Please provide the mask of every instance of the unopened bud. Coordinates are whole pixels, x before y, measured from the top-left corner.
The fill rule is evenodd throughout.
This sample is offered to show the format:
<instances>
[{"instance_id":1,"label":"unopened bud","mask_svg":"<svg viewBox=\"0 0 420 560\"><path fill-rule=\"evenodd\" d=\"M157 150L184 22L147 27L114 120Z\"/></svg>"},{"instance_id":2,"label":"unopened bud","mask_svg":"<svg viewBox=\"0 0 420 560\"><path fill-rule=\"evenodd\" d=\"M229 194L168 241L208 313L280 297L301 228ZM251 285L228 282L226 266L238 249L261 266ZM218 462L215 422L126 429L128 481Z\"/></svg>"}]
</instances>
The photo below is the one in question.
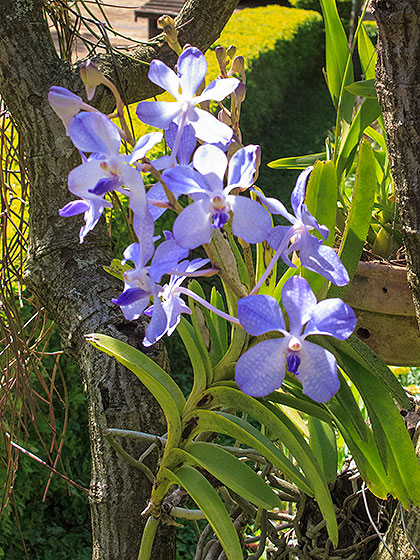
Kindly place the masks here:
<instances>
[{"instance_id":1,"label":"unopened bud","mask_svg":"<svg viewBox=\"0 0 420 560\"><path fill-rule=\"evenodd\" d=\"M246 83L245 65L245 61L243 56L236 56L233 60L229 71L229 75L232 75L236 73L240 74L241 78L244 83Z\"/></svg>"},{"instance_id":2,"label":"unopened bud","mask_svg":"<svg viewBox=\"0 0 420 560\"><path fill-rule=\"evenodd\" d=\"M220 70L220 72L223 77L227 77L227 71L226 67L227 63L226 55L226 51L225 47L219 46L215 47L215 52L218 63Z\"/></svg>"},{"instance_id":3,"label":"unopened bud","mask_svg":"<svg viewBox=\"0 0 420 560\"><path fill-rule=\"evenodd\" d=\"M227 50L227 54L231 60L234 57L237 49L236 46L232 45L230 45Z\"/></svg>"},{"instance_id":4,"label":"unopened bud","mask_svg":"<svg viewBox=\"0 0 420 560\"><path fill-rule=\"evenodd\" d=\"M233 94L235 97L237 103L239 104L243 102L245 98L246 94L246 88L245 84L241 83L239 83L239 84L234 91Z\"/></svg>"},{"instance_id":5,"label":"unopened bud","mask_svg":"<svg viewBox=\"0 0 420 560\"><path fill-rule=\"evenodd\" d=\"M87 108L82 99L65 88L57 86L54 86L49 89L48 100L50 105L55 112L60 118L65 126L67 135L69 135L71 119L76 115L83 109Z\"/></svg>"},{"instance_id":6,"label":"unopened bud","mask_svg":"<svg viewBox=\"0 0 420 560\"><path fill-rule=\"evenodd\" d=\"M103 83L104 77L102 73L98 68L95 63L90 60L88 60L80 66L80 76L85 86L88 101L92 99L95 93L95 90L97 86Z\"/></svg>"},{"instance_id":7,"label":"unopened bud","mask_svg":"<svg viewBox=\"0 0 420 560\"><path fill-rule=\"evenodd\" d=\"M225 110L224 111L223 109L219 111L218 116L218 120L229 126L231 126L232 122L230 117Z\"/></svg>"},{"instance_id":8,"label":"unopened bud","mask_svg":"<svg viewBox=\"0 0 420 560\"><path fill-rule=\"evenodd\" d=\"M163 15L158 19L157 23L158 27L162 29L165 35L166 40L169 46L179 55L182 51L181 47L178 41L178 33L175 27L175 21L171 16L167 15Z\"/></svg>"}]
</instances>

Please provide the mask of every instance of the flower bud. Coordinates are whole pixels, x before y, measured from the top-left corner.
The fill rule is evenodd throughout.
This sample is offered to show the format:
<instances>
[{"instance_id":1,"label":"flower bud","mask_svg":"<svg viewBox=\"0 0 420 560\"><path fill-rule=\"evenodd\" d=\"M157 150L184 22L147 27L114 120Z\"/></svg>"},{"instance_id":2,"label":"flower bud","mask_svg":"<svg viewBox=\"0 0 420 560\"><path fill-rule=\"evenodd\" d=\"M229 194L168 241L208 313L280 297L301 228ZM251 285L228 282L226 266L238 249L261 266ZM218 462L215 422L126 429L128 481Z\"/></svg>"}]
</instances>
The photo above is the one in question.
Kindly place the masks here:
<instances>
[{"instance_id":1,"label":"flower bud","mask_svg":"<svg viewBox=\"0 0 420 560\"><path fill-rule=\"evenodd\" d=\"M221 75L224 77L228 76L227 75L227 71L226 66L227 62L226 55L226 51L225 47L219 46L215 47L215 52L219 67Z\"/></svg>"},{"instance_id":2,"label":"flower bud","mask_svg":"<svg viewBox=\"0 0 420 560\"><path fill-rule=\"evenodd\" d=\"M164 15L159 18L157 22L157 26L162 29L165 35L166 40L170 48L171 48L179 55L182 51L181 47L178 41L178 33L175 27L175 21L170 15Z\"/></svg>"},{"instance_id":3,"label":"flower bud","mask_svg":"<svg viewBox=\"0 0 420 560\"><path fill-rule=\"evenodd\" d=\"M230 45L227 50L227 54L230 59L232 59L235 55L237 49L236 46L232 45Z\"/></svg>"},{"instance_id":4,"label":"flower bud","mask_svg":"<svg viewBox=\"0 0 420 560\"><path fill-rule=\"evenodd\" d=\"M90 100L93 98L97 86L103 83L104 77L102 73L98 68L95 63L90 60L88 60L80 66L80 76L84 84L86 89L87 99Z\"/></svg>"},{"instance_id":5,"label":"flower bud","mask_svg":"<svg viewBox=\"0 0 420 560\"><path fill-rule=\"evenodd\" d=\"M236 87L236 88L233 93L238 104L242 103L244 101L246 94L246 88L245 84L241 83Z\"/></svg>"},{"instance_id":6,"label":"flower bud","mask_svg":"<svg viewBox=\"0 0 420 560\"><path fill-rule=\"evenodd\" d=\"M237 56L233 59L229 73L230 76L236 73L240 74L243 82L246 83L245 64L244 57L242 56Z\"/></svg>"},{"instance_id":7,"label":"flower bud","mask_svg":"<svg viewBox=\"0 0 420 560\"><path fill-rule=\"evenodd\" d=\"M230 117L225 110L221 109L218 114L218 120L229 126L231 126L232 122Z\"/></svg>"}]
</instances>

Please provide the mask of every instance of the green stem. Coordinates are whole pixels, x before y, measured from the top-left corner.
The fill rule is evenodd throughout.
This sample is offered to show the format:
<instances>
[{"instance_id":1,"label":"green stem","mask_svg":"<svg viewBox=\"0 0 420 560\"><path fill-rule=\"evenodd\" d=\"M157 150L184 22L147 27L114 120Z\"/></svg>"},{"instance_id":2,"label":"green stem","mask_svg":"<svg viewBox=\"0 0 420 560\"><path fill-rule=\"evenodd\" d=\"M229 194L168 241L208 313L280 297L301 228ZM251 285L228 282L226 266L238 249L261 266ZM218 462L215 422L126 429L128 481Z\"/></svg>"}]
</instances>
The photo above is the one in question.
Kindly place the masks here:
<instances>
[{"instance_id":1,"label":"green stem","mask_svg":"<svg viewBox=\"0 0 420 560\"><path fill-rule=\"evenodd\" d=\"M147 521L143 533L139 553L138 560L149 560L151 554L155 536L159 522L157 518L150 516Z\"/></svg>"}]
</instances>

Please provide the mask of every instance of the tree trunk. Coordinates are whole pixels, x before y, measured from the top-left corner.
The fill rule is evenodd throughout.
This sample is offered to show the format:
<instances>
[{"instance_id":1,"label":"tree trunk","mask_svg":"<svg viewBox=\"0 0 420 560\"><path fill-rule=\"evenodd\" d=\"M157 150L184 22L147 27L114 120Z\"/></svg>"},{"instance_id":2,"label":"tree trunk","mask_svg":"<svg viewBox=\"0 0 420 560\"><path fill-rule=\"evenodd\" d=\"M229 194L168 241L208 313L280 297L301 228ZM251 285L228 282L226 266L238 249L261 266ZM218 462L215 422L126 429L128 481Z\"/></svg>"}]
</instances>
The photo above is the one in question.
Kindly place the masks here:
<instances>
[{"instance_id":1,"label":"tree trunk","mask_svg":"<svg viewBox=\"0 0 420 560\"><path fill-rule=\"evenodd\" d=\"M377 50L378 54L377 73L377 91L384 118L388 149L407 257L408 279L412 292L418 321L420 326L420 94L420 3L416 0L373 0L373 6L379 32ZM399 506L397 508L385 540L397 560L413 560L418 557L410 544L402 527ZM405 512L404 516L407 532L414 544L420 549L420 508L412 508L409 512ZM374 560L390 560L391 556L384 547L380 546ZM420 450L417 445L418 456Z\"/></svg>"},{"instance_id":2,"label":"tree trunk","mask_svg":"<svg viewBox=\"0 0 420 560\"><path fill-rule=\"evenodd\" d=\"M47 96L51 85L60 85L83 95L83 87L77 74L57 56L42 11L42 0L8 0L0 3L0 92L21 134L30 186L30 246L26 282L59 327L67 351L73 355L80 366L88 399L92 458L91 501L94 560L137 560L141 529L140 512L144 509L151 487L142 473L127 464L117 456L104 439L104 430L109 427L139 430L159 434L165 431L163 416L156 402L133 374L85 342L84 335L91 332L103 332L141 348L142 325L127 322L112 301L122 287L103 271L103 265L109 264L113 254L103 221L88 236L83 245L77 244L81 220L60 218L57 211L71 199L67 187L67 174L81 162L59 120L48 105ZM215 40L235 7L237 0L190 0L178 18L180 22L194 21L185 25L180 35L182 42L191 42L204 50ZM126 102L138 101L157 93L157 88L147 81L147 66L119 56L115 59L104 55L99 58L100 65L122 90ZM149 61L157 56L172 64L176 58L163 42L157 46L140 48L134 53L138 59ZM152 558L169 560L174 557L173 531L164 528ZM113 106L104 89L99 88L94 104L103 110ZM162 346L153 348L151 357L163 365L167 365ZM136 457L143 451L138 443L124 441L125 449Z\"/></svg>"}]
</instances>

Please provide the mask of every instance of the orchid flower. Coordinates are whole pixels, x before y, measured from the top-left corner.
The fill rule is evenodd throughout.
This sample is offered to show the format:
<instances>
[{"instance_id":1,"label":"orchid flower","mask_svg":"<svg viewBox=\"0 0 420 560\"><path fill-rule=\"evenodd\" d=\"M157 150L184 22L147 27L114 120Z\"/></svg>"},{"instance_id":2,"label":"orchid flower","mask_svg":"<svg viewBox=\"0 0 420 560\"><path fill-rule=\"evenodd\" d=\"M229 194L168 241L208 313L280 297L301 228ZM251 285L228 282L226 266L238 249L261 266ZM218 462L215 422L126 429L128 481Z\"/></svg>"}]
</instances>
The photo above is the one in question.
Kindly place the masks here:
<instances>
[{"instance_id":1,"label":"orchid flower","mask_svg":"<svg viewBox=\"0 0 420 560\"><path fill-rule=\"evenodd\" d=\"M289 213L283 204L276 199L264 197L261 193L257 193L263 203L272 214L279 214L288 220L293 225L289 226L277 226L273 227L267 240L271 247L276 250L275 256L264 274L251 293L256 293L272 270L280 256L288 267L296 267L289 259L289 255L295 251L299 251L299 257L302 266L325 277L329 281L338 286L346 285L349 281L349 276L344 266L333 248L323 244L322 241L309 233L313 230L318 231L325 241L328 237L328 227L318 224L317 220L310 214L304 202L306 187L306 182L313 168L309 167L299 175L291 197L291 205L295 215Z\"/></svg>"},{"instance_id":2,"label":"orchid flower","mask_svg":"<svg viewBox=\"0 0 420 560\"><path fill-rule=\"evenodd\" d=\"M164 285L158 293L154 296L153 305L144 311L145 316L152 316L152 320L146 329L143 345L149 346L155 343L163 337L165 333L170 336L180 322L180 316L182 313L191 314L191 310L180 296L181 294L177 291L188 275L190 275L209 262L209 259L204 259L198 258L191 261L183 261L177 265L175 273L171 275L169 283Z\"/></svg>"},{"instance_id":3,"label":"orchid flower","mask_svg":"<svg viewBox=\"0 0 420 560\"><path fill-rule=\"evenodd\" d=\"M256 336L272 331L278 331L284 337L265 340L258 343L245 352L237 362L235 378L240 389L246 394L257 397L265 396L280 387L285 377L286 368L297 376L303 387L303 393L318 402L327 402L339 389L339 380L337 376L337 364L334 355L320 346L306 340L309 335L325 335L344 340L350 336L356 326L356 318L351 308L338 298L327 299L317 303L316 297L306 280L295 275L286 282L282 291L282 302L287 313L289 321L289 330L286 329L285 322L279 304L273 297L266 295L252 295L238 300L238 318L242 326L249 334Z\"/></svg>"},{"instance_id":4,"label":"orchid flower","mask_svg":"<svg viewBox=\"0 0 420 560\"><path fill-rule=\"evenodd\" d=\"M169 92L176 100L175 102L155 101L142 101L137 108L137 115L141 121L161 129L167 129L172 122L178 125L178 133L172 154L175 159L184 125L191 124L195 132L196 137L205 142L214 143L221 141L227 143L232 137L232 130L209 113L196 106L203 102L211 100L221 101L233 92L240 82L237 78L216 79L209 84L199 96L194 95L204 79L207 71L207 62L200 50L194 47L188 47L183 51L178 60L177 67L177 74L158 59L151 62L148 76L151 81Z\"/></svg>"},{"instance_id":5,"label":"orchid flower","mask_svg":"<svg viewBox=\"0 0 420 560\"><path fill-rule=\"evenodd\" d=\"M242 196L230 194L233 189L245 190L253 184L259 147L251 145L237 151L228 163L225 153L215 146L209 144L198 147L194 155L193 162L195 168L180 166L166 170L162 175L167 185L175 195L187 194L196 200L184 209L175 221L173 229L175 238L180 245L192 249L209 242L214 228L223 228L229 219L232 211L232 232L249 243L263 242L267 238L271 229L271 219L269 214L258 202ZM223 189L223 179L228 166L227 186Z\"/></svg>"},{"instance_id":6,"label":"orchid flower","mask_svg":"<svg viewBox=\"0 0 420 560\"><path fill-rule=\"evenodd\" d=\"M139 318L149 304L152 295L156 300L158 294L162 289L158 284L163 276L175 269L179 262L188 256L188 250L180 247L173 238L172 234L169 234L166 240L159 245L153 255L154 247L151 237L142 236L140 243L136 242L127 247L123 254L124 258L122 265L129 260L133 262L135 267L124 272L124 292L112 302L120 306L126 319L133 320ZM152 263L147 267L147 262L151 259L153 254Z\"/></svg>"},{"instance_id":7,"label":"orchid flower","mask_svg":"<svg viewBox=\"0 0 420 560\"><path fill-rule=\"evenodd\" d=\"M67 136L70 136L70 124L72 120L79 112L83 110L87 111L98 112L95 108L85 103L80 97L63 87L58 86L54 86L50 88L48 95L48 101L53 110L61 119L66 129Z\"/></svg>"}]
</instances>

